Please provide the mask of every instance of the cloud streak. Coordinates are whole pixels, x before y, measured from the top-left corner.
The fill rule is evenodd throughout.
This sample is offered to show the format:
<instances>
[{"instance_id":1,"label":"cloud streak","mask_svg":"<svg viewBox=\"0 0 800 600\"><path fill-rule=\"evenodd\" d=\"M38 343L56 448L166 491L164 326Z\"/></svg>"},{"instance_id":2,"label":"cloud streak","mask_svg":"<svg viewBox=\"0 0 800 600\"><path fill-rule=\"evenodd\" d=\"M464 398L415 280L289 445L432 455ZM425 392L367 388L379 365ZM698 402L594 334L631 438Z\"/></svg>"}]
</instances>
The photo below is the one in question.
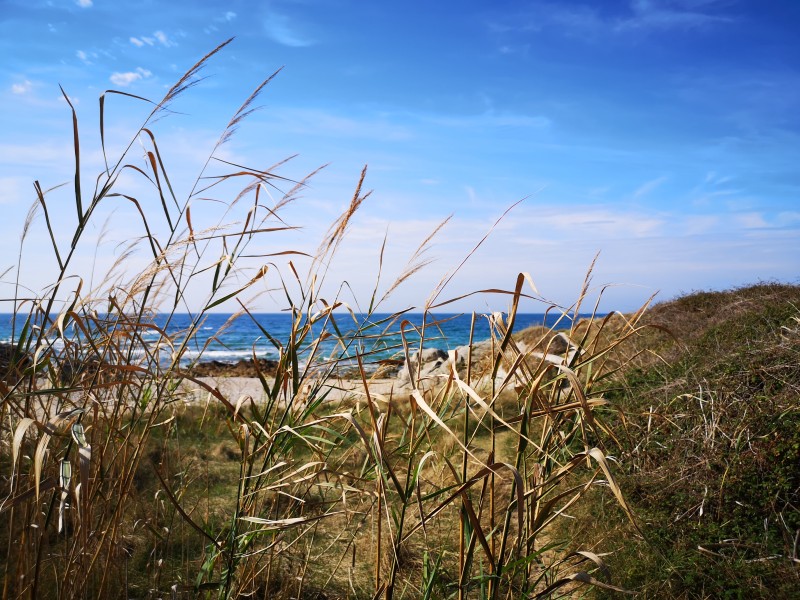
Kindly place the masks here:
<instances>
[{"instance_id":1,"label":"cloud streak","mask_svg":"<svg viewBox=\"0 0 800 600\"><path fill-rule=\"evenodd\" d=\"M632 16L621 20L616 25L616 31L622 31L640 29L660 29L664 30L677 29L697 29L713 25L729 23L734 20L729 17L693 9L695 5L699 8L704 4L684 1L644 0L634 0L631 5ZM713 7L713 2L705 3Z\"/></svg>"},{"instance_id":2,"label":"cloud streak","mask_svg":"<svg viewBox=\"0 0 800 600\"><path fill-rule=\"evenodd\" d=\"M139 48L146 46L153 46L160 45L167 48L177 46L177 43L171 40L163 31L159 30L153 33L152 36L141 36L135 37L133 36L129 38L130 43Z\"/></svg>"},{"instance_id":3,"label":"cloud streak","mask_svg":"<svg viewBox=\"0 0 800 600\"><path fill-rule=\"evenodd\" d=\"M270 11L264 22L264 29L267 36L272 41L284 46L295 48L300 48L312 46L317 43L315 40L299 31L296 25L292 23L286 15L278 13L274 11Z\"/></svg>"},{"instance_id":4,"label":"cloud streak","mask_svg":"<svg viewBox=\"0 0 800 600\"><path fill-rule=\"evenodd\" d=\"M12 93L16 95L23 95L28 93L32 90L33 84L28 80L24 80L23 82L12 84L11 89Z\"/></svg>"},{"instance_id":5,"label":"cloud streak","mask_svg":"<svg viewBox=\"0 0 800 600\"><path fill-rule=\"evenodd\" d=\"M634 199L641 199L647 196L660 186L667 181L667 176L662 176L655 179L646 182L634 191L633 196Z\"/></svg>"},{"instance_id":6,"label":"cloud streak","mask_svg":"<svg viewBox=\"0 0 800 600\"><path fill-rule=\"evenodd\" d=\"M690 0L632 0L621 14L602 13L595 4L536 2L522 12L510 18L506 16L488 23L489 30L495 34L522 33L538 33L547 29L558 31L567 36L590 40L613 33L617 35L639 31L695 30L732 23L735 19L721 12L723 5L713 0L705 2L694 2ZM500 49L512 47L504 43Z\"/></svg>"},{"instance_id":7,"label":"cloud streak","mask_svg":"<svg viewBox=\"0 0 800 600\"><path fill-rule=\"evenodd\" d=\"M135 71L125 72L113 72L109 79L114 84L121 87L126 87L137 81L145 78L149 78L152 74L149 70L139 67Z\"/></svg>"}]
</instances>

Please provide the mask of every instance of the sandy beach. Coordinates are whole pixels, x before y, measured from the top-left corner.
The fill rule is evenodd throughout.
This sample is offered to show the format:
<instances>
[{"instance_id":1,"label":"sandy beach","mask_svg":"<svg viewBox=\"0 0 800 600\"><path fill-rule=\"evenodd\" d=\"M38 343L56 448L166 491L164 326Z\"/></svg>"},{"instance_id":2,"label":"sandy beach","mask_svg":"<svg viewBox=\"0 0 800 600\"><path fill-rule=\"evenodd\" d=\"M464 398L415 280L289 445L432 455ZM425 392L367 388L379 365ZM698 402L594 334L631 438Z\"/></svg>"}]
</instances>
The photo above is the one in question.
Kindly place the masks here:
<instances>
[{"instance_id":1,"label":"sandy beach","mask_svg":"<svg viewBox=\"0 0 800 600\"><path fill-rule=\"evenodd\" d=\"M203 377L198 380L211 387L216 389L235 406L243 397L246 402L248 397L259 403L266 402L267 396L259 379L250 377L222 377ZM316 394L326 394L326 401L351 401L356 402L367 397L361 380L348 379L328 380ZM396 378L378 379L369 381L370 397L379 402L409 397L410 388L400 384ZM205 402L211 394L201 386L191 381L185 381L181 385L180 392L187 403ZM313 382L305 386L304 395L310 393ZM271 385L275 380L268 380Z\"/></svg>"}]
</instances>

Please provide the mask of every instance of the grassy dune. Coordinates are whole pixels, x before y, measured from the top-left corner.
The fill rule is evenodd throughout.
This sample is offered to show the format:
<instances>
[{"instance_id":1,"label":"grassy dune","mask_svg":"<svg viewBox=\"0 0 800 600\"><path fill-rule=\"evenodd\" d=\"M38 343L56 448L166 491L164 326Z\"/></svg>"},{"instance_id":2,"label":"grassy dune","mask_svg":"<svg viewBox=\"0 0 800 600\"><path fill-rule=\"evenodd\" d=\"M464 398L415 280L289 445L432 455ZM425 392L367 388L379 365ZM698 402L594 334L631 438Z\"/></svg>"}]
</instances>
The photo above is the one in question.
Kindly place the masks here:
<instances>
[{"instance_id":1,"label":"grassy dune","mask_svg":"<svg viewBox=\"0 0 800 600\"><path fill-rule=\"evenodd\" d=\"M49 238L57 275L52 285L34 294L13 282L14 339L0 360L0 567L3 598L551 598L567 594L624 593L624 587L662 597L712 597L719 589L747 590L796 586L797 484L797 305L795 288L762 285L780 296L771 304L759 296L745 305L773 307L764 313L734 311L739 299L721 307L702 295L646 310L573 324L563 332L579 351L557 350L549 330L514 333L516 309L524 296L539 299L547 310L577 312L596 302L587 284L573 306L557 307L540 298L522 273L504 292L509 313L492 315L491 351L466 357L466 370L453 371L432 388L416 378L409 398L371 394L366 368L358 369L362 393L332 401L323 392L346 350L369 362L371 345L385 333L408 330L401 314L378 320L382 301L423 265L427 238L392 283L376 285L365 319L355 319L337 297L324 297L319 289L353 216L366 198L363 172L351 201L310 258L290 247L264 256L256 253L289 225L279 216L306 183L219 160L216 153L248 116L267 79L234 114L187 197L178 197L171 185L152 127L174 100L197 82L198 72L224 44L193 66L158 103L120 157L108 157L91 195L82 189L78 119L75 114L74 230L52 227L53 201L42 185L22 232L18 270L24 270L26 236L36 226ZM242 318L248 318L245 293L267 276L282 290L294 327L284 340L262 331L280 356L273 372L258 374L266 400L258 403L220 392L180 366L206 313L224 302L240 300ZM114 201L128 203L141 218L141 232L103 279L75 271L76 256L96 251L92 225ZM186 294L202 306L190 328L172 337L153 323L152 314L186 312ZM180 389L186 380L205 388L205 402L188 406ZM139 178L149 191L139 198L126 191L121 173ZM670 317L670 312L731 317L730 324ZM126 261L136 250L150 261L142 272L126 272ZM452 274L444 277L424 311L448 304L442 293ZM322 356L319 341L337 340L335 352ZM748 511L767 517L764 535ZM104 146L105 99L101 104L101 138ZM405 344L406 357L421 348ZM203 212L195 207L213 196Z\"/></svg>"},{"instance_id":2,"label":"grassy dune","mask_svg":"<svg viewBox=\"0 0 800 600\"><path fill-rule=\"evenodd\" d=\"M800 596L798 541L800 534L800 287L775 284L759 284L729 291L695 293L652 307L641 323L658 327L644 328L635 345L643 353L621 374L620 385L606 394L624 414L613 421L619 434L620 482L645 538L639 541L625 522L607 531L605 548L616 550L609 563L626 584L652 597L703 598L792 598ZM577 538L594 527L587 515L603 509L597 504L586 503L587 512L567 530ZM610 541L625 536L626 543Z\"/></svg>"}]
</instances>

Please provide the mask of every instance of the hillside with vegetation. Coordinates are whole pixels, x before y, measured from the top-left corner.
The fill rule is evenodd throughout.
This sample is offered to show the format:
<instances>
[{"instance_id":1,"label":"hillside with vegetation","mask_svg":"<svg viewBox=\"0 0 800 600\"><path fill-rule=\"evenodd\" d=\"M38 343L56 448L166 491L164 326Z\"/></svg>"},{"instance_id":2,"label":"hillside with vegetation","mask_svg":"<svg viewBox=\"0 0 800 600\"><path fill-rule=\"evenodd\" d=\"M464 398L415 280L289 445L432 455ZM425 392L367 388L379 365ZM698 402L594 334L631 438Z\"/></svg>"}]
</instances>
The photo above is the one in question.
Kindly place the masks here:
<instances>
[{"instance_id":1,"label":"hillside with vegetation","mask_svg":"<svg viewBox=\"0 0 800 600\"><path fill-rule=\"evenodd\" d=\"M800 535L800 288L791 285L761 284L728 291L695 293L653 306L641 319L642 330L634 341L635 356L606 392L618 413L609 417L618 440L612 443L621 471L618 481L635 515L639 531L625 521L605 531L596 545L615 554L607 558L618 582L651 598L795 598L800 596L800 565L798 554ZM574 539L595 537L594 514L605 509L600 502L582 507L587 511L566 528Z\"/></svg>"}]
</instances>

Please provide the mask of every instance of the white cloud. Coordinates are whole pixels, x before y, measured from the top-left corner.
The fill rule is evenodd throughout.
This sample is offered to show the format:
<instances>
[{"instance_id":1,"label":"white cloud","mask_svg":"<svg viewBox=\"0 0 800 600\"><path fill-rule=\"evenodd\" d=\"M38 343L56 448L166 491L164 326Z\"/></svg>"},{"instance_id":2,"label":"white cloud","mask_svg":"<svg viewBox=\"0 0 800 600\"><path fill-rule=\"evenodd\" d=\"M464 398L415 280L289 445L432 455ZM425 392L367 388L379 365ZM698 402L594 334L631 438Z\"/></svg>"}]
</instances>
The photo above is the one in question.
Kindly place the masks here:
<instances>
[{"instance_id":1,"label":"white cloud","mask_svg":"<svg viewBox=\"0 0 800 600\"><path fill-rule=\"evenodd\" d=\"M349 116L316 109L294 108L284 108L277 118L290 133L311 133L341 137L375 139L386 141L408 140L414 137L413 130L384 115Z\"/></svg>"},{"instance_id":2,"label":"white cloud","mask_svg":"<svg viewBox=\"0 0 800 600\"><path fill-rule=\"evenodd\" d=\"M518 272L528 270L544 296L566 305L574 301L585 272L596 252L601 252L593 277L595 294L604 283L632 283L643 288L616 287L604 293L603 309L636 309L654 290L662 289L661 298L667 298L683 290L727 287L763 278L789 279L796 276L796 261L791 251L796 244L797 230L743 231L737 221L712 215L653 214L604 207L578 206L570 214L587 216L576 220L563 214L561 207L541 205L529 208L519 207L508 216L460 271L441 299L448 298L483 287L511 288ZM357 217L334 265L330 281L345 279L354 286L357 298L369 297L378 262L378 251L388 226L388 240L383 261L384 281L390 282L394 274L400 272L409 253L437 223L400 219L389 223L363 215ZM416 276L388 302L400 309L404 304L419 306L444 272L461 262L465 252L484 234L490 221L486 216L466 219L457 217L436 238L430 257L437 259L435 264ZM448 306L454 310L486 310L481 307L490 302L493 311L502 308L505 299L479 296ZM787 214L787 221L797 217Z\"/></svg>"},{"instance_id":3,"label":"white cloud","mask_svg":"<svg viewBox=\"0 0 800 600\"><path fill-rule=\"evenodd\" d=\"M152 36L146 36L130 37L129 40L133 45L140 48L146 45L149 46L153 46L158 43L167 48L172 47L177 45L177 42L172 41L163 31L159 30L153 33Z\"/></svg>"},{"instance_id":4,"label":"white cloud","mask_svg":"<svg viewBox=\"0 0 800 600\"><path fill-rule=\"evenodd\" d=\"M790 226L800 224L800 212L794 211L784 211L777 214L777 221L780 226Z\"/></svg>"},{"instance_id":5,"label":"white cloud","mask_svg":"<svg viewBox=\"0 0 800 600\"><path fill-rule=\"evenodd\" d=\"M753 229L767 227L768 225L762 213L756 212L747 212L736 217L736 221L740 224L740 226L746 229Z\"/></svg>"},{"instance_id":6,"label":"white cloud","mask_svg":"<svg viewBox=\"0 0 800 600\"><path fill-rule=\"evenodd\" d=\"M609 208L594 209L590 207L584 207L566 214L556 211L543 212L538 219L546 231L549 226L551 234L556 234L560 240L566 235L579 239L586 237L592 239L623 239L647 237L660 234L666 222L662 215L629 212L627 213Z\"/></svg>"},{"instance_id":7,"label":"white cloud","mask_svg":"<svg viewBox=\"0 0 800 600\"><path fill-rule=\"evenodd\" d=\"M26 80L21 83L16 83L11 86L11 90L13 94L20 95L26 94L32 90L32 83L28 80Z\"/></svg>"},{"instance_id":8,"label":"white cloud","mask_svg":"<svg viewBox=\"0 0 800 600\"><path fill-rule=\"evenodd\" d=\"M94 52L86 52L82 50L78 50L76 53L77 58L87 65L93 64L92 59L96 59L98 55Z\"/></svg>"},{"instance_id":9,"label":"white cloud","mask_svg":"<svg viewBox=\"0 0 800 600\"><path fill-rule=\"evenodd\" d=\"M80 104L80 100L78 97L74 96L68 94L67 97L68 98L70 103L74 106L78 106ZM57 97L57 101L61 103L66 103L67 99L64 98L64 96L59 94Z\"/></svg>"},{"instance_id":10,"label":"white cloud","mask_svg":"<svg viewBox=\"0 0 800 600\"><path fill-rule=\"evenodd\" d=\"M420 115L420 120L431 122L438 125L453 127L506 127L519 128L523 127L544 128L551 125L551 120L544 116L519 114L504 112L498 112L491 110L480 114L459 116L449 115Z\"/></svg>"},{"instance_id":11,"label":"white cloud","mask_svg":"<svg viewBox=\"0 0 800 600\"><path fill-rule=\"evenodd\" d=\"M557 30L564 35L589 40L612 33L620 34L637 31L656 30L691 30L729 23L735 20L720 10L727 4L713 0L697 2L690 0L630 0L626 14L615 16L604 14L592 3L586 2L581 3L533 2L524 10L511 15L505 15L500 19L488 24L490 31L501 36L513 32L529 34L540 32L546 28Z\"/></svg>"},{"instance_id":12,"label":"white cloud","mask_svg":"<svg viewBox=\"0 0 800 600\"><path fill-rule=\"evenodd\" d=\"M89 8L93 6L93 1L91 0L76 0L76 3L79 7L84 8Z\"/></svg>"},{"instance_id":13,"label":"white cloud","mask_svg":"<svg viewBox=\"0 0 800 600\"><path fill-rule=\"evenodd\" d=\"M156 39L160 43L165 47L171 47L176 45L176 43L169 39L165 33L159 30L153 33L153 35Z\"/></svg>"},{"instance_id":14,"label":"white cloud","mask_svg":"<svg viewBox=\"0 0 800 600\"><path fill-rule=\"evenodd\" d=\"M695 215L686 217L684 221L685 235L696 235L705 234L712 230L715 226L719 224L720 220L719 216L713 215Z\"/></svg>"},{"instance_id":15,"label":"white cloud","mask_svg":"<svg viewBox=\"0 0 800 600\"><path fill-rule=\"evenodd\" d=\"M662 176L655 179L646 182L637 188L633 194L634 199L639 199L644 197L648 195L661 185L667 180L667 176Z\"/></svg>"},{"instance_id":16,"label":"white cloud","mask_svg":"<svg viewBox=\"0 0 800 600\"><path fill-rule=\"evenodd\" d=\"M465 184L464 188L470 204L474 205L478 205L479 201L478 195L474 187Z\"/></svg>"},{"instance_id":17,"label":"white cloud","mask_svg":"<svg viewBox=\"0 0 800 600\"><path fill-rule=\"evenodd\" d=\"M30 201L34 196L33 187L31 182L21 177L0 177L0 205L18 204L27 196Z\"/></svg>"},{"instance_id":18,"label":"white cloud","mask_svg":"<svg viewBox=\"0 0 800 600\"><path fill-rule=\"evenodd\" d=\"M560 5L557 10L553 11L551 17L554 23L564 28L567 32L588 31L595 31L603 27L603 21L595 8L586 6L568 6Z\"/></svg>"},{"instance_id":19,"label":"white cloud","mask_svg":"<svg viewBox=\"0 0 800 600\"><path fill-rule=\"evenodd\" d=\"M631 5L632 16L619 22L616 29L620 31L632 29L694 29L733 21L729 17L702 11L702 4L677 0L632 0Z\"/></svg>"},{"instance_id":20,"label":"white cloud","mask_svg":"<svg viewBox=\"0 0 800 600\"><path fill-rule=\"evenodd\" d=\"M231 21L237 17L237 13L230 11L229 11L225 13L223 18L227 21Z\"/></svg>"},{"instance_id":21,"label":"white cloud","mask_svg":"<svg viewBox=\"0 0 800 600\"><path fill-rule=\"evenodd\" d=\"M306 47L316 44L315 40L308 37L299 32L295 26L289 22L289 18L284 15L273 12L269 14L264 23L265 32L271 40L285 46L292 47Z\"/></svg>"},{"instance_id":22,"label":"white cloud","mask_svg":"<svg viewBox=\"0 0 800 600\"><path fill-rule=\"evenodd\" d=\"M135 71L127 72L114 72L110 77L110 81L114 84L122 87L126 87L138 80L149 77L153 74L148 70L138 67Z\"/></svg>"},{"instance_id":23,"label":"white cloud","mask_svg":"<svg viewBox=\"0 0 800 600\"><path fill-rule=\"evenodd\" d=\"M16 172L20 172L24 169L30 169L33 164L38 169L49 172L55 175L50 181L57 181L63 175L68 175L69 171L64 169L64 162L63 157L69 154L73 149L71 143L63 143L59 140L50 140L46 142L38 142L27 144L18 144L0 143L0 164L4 165L7 172L9 167L13 167ZM36 177L31 177L28 182L32 181Z\"/></svg>"}]
</instances>

